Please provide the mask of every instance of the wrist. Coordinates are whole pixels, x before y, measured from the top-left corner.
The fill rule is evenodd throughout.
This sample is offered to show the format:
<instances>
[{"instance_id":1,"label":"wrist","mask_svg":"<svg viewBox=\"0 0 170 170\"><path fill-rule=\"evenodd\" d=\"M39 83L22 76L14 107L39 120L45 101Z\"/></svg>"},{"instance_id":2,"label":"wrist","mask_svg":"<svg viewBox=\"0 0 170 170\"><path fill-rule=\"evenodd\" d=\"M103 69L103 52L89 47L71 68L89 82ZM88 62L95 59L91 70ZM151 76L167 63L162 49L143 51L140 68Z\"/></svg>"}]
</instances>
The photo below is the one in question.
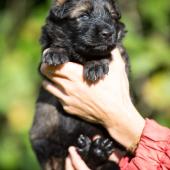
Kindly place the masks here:
<instances>
[{"instance_id":1,"label":"wrist","mask_svg":"<svg viewBox=\"0 0 170 170\"><path fill-rule=\"evenodd\" d=\"M123 110L121 114L120 112L120 117L117 117L119 118L115 120L115 117L110 117L110 122L112 122L112 125L110 126L105 126L109 133L115 140L121 144L128 150L132 152L135 150L140 140L141 135L143 131L145 125L145 121L144 119L138 112L134 106L130 104L126 107L123 107L127 109L125 110ZM110 115L115 115L111 113Z\"/></svg>"}]
</instances>

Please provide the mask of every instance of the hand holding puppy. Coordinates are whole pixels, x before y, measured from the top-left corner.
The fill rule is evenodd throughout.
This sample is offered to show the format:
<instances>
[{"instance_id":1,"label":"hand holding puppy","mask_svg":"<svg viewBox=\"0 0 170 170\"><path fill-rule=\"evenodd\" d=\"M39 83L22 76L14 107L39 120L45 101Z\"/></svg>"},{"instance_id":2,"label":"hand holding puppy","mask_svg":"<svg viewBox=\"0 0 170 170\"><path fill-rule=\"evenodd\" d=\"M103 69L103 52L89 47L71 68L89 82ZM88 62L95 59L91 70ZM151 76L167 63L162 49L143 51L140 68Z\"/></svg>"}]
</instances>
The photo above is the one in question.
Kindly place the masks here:
<instances>
[{"instance_id":1,"label":"hand holding puppy","mask_svg":"<svg viewBox=\"0 0 170 170\"><path fill-rule=\"evenodd\" d=\"M125 71L125 64L120 54L118 48L111 52L113 60L110 64L109 74L95 84L90 84L86 82L83 78L83 68L81 65L73 63L67 63L63 65L58 67L48 66L44 64L40 67L43 74L55 83L53 84L44 80L43 84L44 88L60 99L66 112L76 115L86 120L93 122L102 124L108 131L113 138L130 150L134 150L140 138L145 122L144 120L137 111L132 102L130 97L129 90L129 84L126 72Z\"/></svg>"}]
</instances>

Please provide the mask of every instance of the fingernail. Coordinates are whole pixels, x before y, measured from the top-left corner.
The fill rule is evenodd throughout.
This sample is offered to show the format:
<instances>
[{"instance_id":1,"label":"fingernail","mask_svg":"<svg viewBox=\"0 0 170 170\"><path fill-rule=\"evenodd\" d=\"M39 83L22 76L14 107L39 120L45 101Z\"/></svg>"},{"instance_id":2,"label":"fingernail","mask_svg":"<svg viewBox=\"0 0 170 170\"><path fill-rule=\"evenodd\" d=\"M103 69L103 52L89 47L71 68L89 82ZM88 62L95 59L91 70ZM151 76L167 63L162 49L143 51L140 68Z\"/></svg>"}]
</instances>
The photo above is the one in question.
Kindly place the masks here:
<instances>
[{"instance_id":1,"label":"fingernail","mask_svg":"<svg viewBox=\"0 0 170 170\"><path fill-rule=\"evenodd\" d=\"M68 149L69 153L71 153L75 151L76 150L74 146L70 146Z\"/></svg>"}]
</instances>

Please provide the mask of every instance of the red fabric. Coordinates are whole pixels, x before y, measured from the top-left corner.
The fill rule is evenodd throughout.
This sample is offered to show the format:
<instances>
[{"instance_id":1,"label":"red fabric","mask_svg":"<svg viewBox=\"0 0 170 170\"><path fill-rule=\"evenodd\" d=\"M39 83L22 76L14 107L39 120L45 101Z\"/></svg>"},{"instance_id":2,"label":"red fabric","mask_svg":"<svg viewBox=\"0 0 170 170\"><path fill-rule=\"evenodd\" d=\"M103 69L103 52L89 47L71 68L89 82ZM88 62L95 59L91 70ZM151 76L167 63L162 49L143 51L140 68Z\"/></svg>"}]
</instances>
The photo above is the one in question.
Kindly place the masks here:
<instances>
[{"instance_id":1,"label":"red fabric","mask_svg":"<svg viewBox=\"0 0 170 170\"><path fill-rule=\"evenodd\" d=\"M169 129L165 127L161 126L154 121L152 120L146 119L146 122L141 138L137 148L135 152L135 157L129 161L129 157L125 157L120 161L119 165L121 170L170 170L170 129Z\"/></svg>"}]
</instances>

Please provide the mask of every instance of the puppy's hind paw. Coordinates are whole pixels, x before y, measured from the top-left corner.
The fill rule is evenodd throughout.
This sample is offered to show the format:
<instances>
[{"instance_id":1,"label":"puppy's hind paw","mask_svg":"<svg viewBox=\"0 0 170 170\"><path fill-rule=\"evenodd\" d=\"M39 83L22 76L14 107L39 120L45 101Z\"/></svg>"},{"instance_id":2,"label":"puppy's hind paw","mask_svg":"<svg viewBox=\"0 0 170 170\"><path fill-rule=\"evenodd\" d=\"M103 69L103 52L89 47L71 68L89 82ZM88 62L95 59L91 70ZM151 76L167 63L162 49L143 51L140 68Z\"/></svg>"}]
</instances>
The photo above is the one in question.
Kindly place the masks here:
<instances>
[{"instance_id":1,"label":"puppy's hind paw","mask_svg":"<svg viewBox=\"0 0 170 170\"><path fill-rule=\"evenodd\" d=\"M78 152L85 161L87 158L88 153L92 142L90 138L89 137L82 134L81 134L77 140L77 150Z\"/></svg>"},{"instance_id":2,"label":"puppy's hind paw","mask_svg":"<svg viewBox=\"0 0 170 170\"><path fill-rule=\"evenodd\" d=\"M114 150L113 142L111 140L100 137L101 138L99 138L92 142L89 154L97 161L102 163L103 162L107 160L108 160L109 157Z\"/></svg>"}]
</instances>

